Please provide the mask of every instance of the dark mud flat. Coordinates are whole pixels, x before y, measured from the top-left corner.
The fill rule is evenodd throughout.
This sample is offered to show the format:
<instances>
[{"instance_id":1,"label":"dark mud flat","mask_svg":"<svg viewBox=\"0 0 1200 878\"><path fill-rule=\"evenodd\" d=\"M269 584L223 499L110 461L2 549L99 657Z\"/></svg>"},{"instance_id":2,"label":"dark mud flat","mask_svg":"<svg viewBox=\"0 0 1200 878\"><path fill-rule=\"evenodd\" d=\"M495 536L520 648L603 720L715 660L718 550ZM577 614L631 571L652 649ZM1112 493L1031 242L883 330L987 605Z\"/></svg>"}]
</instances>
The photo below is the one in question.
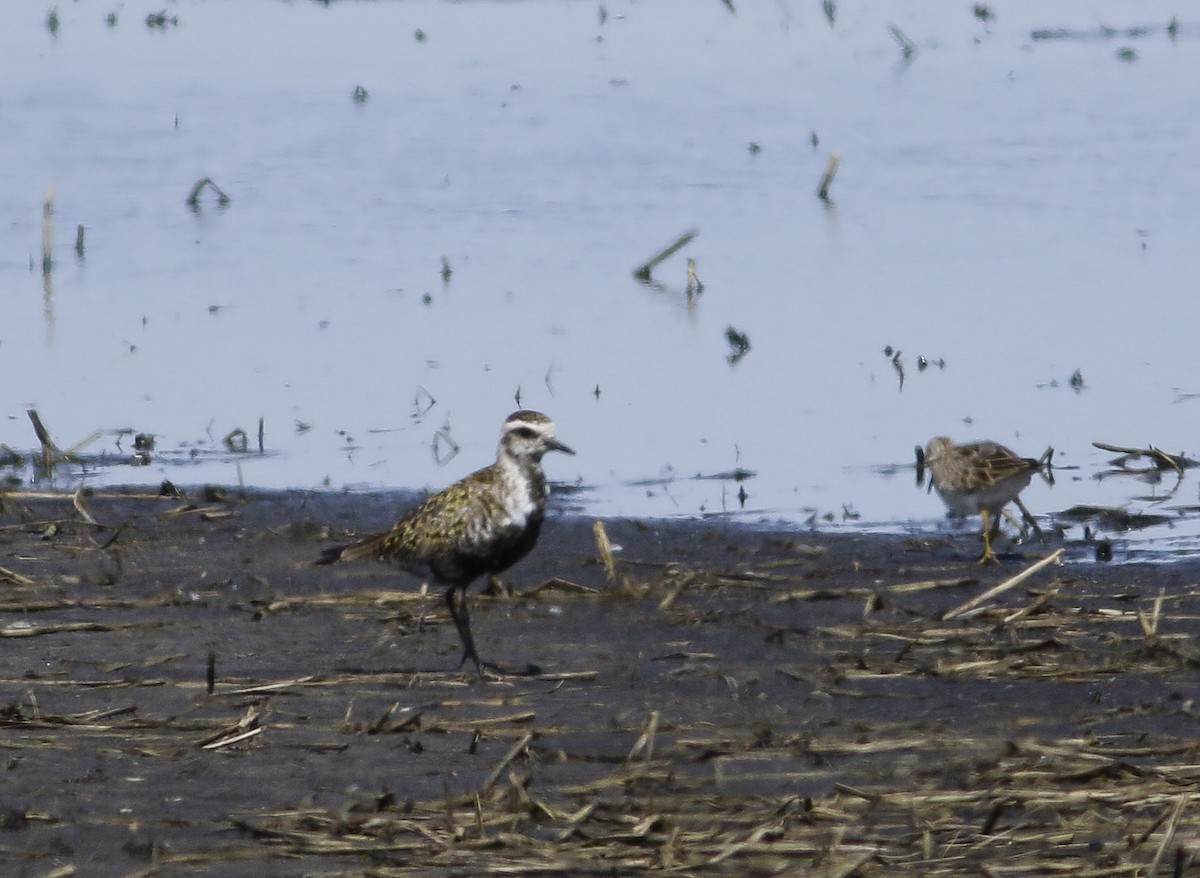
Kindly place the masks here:
<instances>
[{"instance_id":1,"label":"dark mud flat","mask_svg":"<svg viewBox=\"0 0 1200 878\"><path fill-rule=\"evenodd\" d=\"M1053 566L967 613L943 617L1056 547L1032 545L1000 568L977 568L973 538L834 537L706 522L606 522L618 552L614 580L599 561L591 519L560 516L549 521L540 546L506 580L513 594L474 594L473 619L481 653L511 665L538 664L539 675L482 680L458 669L459 643L438 594L378 565L310 566L330 541L389 522L397 498L288 493L208 500L98 495L87 500L97 525L86 523L69 496L6 495L0 520L0 751L0 857L5 875L624 875L656 872L690 875L1133 875L1198 873L1200 740L1197 566Z\"/></svg>"}]
</instances>

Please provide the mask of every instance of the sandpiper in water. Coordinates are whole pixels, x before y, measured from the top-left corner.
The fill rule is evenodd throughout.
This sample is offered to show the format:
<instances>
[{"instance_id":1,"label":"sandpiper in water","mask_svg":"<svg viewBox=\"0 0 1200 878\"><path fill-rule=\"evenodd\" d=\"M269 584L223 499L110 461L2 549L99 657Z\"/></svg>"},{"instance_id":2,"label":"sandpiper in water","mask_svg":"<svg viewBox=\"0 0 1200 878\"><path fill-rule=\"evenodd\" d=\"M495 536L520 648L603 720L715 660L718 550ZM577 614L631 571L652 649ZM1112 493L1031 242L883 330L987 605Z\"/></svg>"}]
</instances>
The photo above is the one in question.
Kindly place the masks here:
<instances>
[{"instance_id":1,"label":"sandpiper in water","mask_svg":"<svg viewBox=\"0 0 1200 878\"><path fill-rule=\"evenodd\" d=\"M1052 449L1040 460L1020 457L1007 447L990 441L957 444L947 437L939 436L930 441L925 450L925 463L930 467L931 481L952 516L963 517L978 513L982 519L983 552L978 563L998 562L991 543L992 537L999 529L999 517L1004 506L1015 501L1028 519L1032 518L1019 500L1019 495L1028 485L1033 475L1047 465Z\"/></svg>"}]
</instances>

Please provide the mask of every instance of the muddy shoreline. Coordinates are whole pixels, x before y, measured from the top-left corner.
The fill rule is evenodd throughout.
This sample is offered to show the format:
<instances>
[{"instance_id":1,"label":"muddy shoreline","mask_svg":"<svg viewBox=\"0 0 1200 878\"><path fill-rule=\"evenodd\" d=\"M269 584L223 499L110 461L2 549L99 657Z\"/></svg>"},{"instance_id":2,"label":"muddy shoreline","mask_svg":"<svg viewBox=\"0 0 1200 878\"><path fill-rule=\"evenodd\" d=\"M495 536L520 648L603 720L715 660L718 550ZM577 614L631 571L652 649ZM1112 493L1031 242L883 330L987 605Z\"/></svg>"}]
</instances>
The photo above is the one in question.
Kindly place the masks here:
<instances>
[{"instance_id":1,"label":"muddy shoreline","mask_svg":"<svg viewBox=\"0 0 1200 878\"><path fill-rule=\"evenodd\" d=\"M633 874L664 869L687 874L771 875L790 870L845 876L906 869L926 874L1138 874L1187 868L1200 835L1200 818L1187 797L1200 779L1200 712L1196 706L1200 564L1054 566L954 619L945 615L1058 547L1053 544L1020 546L1000 568L979 568L971 534L922 538L809 533L715 521L605 521L616 555L615 578L599 562L592 518L556 511L533 553L506 576L507 593L472 591L472 617L481 654L515 666L536 663L538 675L485 680L456 668L459 643L437 592L377 564L312 567L323 546L390 523L404 497L293 492L236 494L230 491L171 498L100 491L77 510L70 495L7 494L0 517L0 638L4 659L0 744L5 763L0 855L22 875L226 875Z\"/></svg>"}]
</instances>

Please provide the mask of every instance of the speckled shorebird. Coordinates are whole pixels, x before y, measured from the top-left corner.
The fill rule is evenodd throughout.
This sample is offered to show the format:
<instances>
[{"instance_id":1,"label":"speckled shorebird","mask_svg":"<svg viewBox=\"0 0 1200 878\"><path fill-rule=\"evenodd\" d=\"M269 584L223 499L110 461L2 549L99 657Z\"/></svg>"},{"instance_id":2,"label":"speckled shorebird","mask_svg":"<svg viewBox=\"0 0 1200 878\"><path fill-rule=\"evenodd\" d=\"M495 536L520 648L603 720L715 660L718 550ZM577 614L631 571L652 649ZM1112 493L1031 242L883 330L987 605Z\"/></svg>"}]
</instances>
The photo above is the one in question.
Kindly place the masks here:
<instances>
[{"instance_id":1,"label":"speckled shorebird","mask_svg":"<svg viewBox=\"0 0 1200 878\"><path fill-rule=\"evenodd\" d=\"M1040 460L1020 457L1007 447L991 441L985 441L957 444L947 437L939 436L929 442L925 450L925 463L930 467L931 483L945 503L951 516L962 517L978 513L982 519L983 552L978 563L999 563L991 544L992 537L999 529L999 517L1004 506L1015 501L1029 521L1033 519L1020 501L1019 495L1028 485L1033 475L1045 467L1053 451L1049 450Z\"/></svg>"},{"instance_id":2,"label":"speckled shorebird","mask_svg":"<svg viewBox=\"0 0 1200 878\"><path fill-rule=\"evenodd\" d=\"M339 561L369 559L388 561L415 575L428 575L446 588L445 599L464 648L460 666L470 658L478 670L495 665L480 661L471 633L466 590L480 575L500 573L524 557L536 543L542 526L549 491L541 460L549 451L575 452L556 438L554 422L544 414L524 409L510 415L503 424L496 461L426 499L392 528L349 545L327 549L316 563L329 564Z\"/></svg>"}]
</instances>

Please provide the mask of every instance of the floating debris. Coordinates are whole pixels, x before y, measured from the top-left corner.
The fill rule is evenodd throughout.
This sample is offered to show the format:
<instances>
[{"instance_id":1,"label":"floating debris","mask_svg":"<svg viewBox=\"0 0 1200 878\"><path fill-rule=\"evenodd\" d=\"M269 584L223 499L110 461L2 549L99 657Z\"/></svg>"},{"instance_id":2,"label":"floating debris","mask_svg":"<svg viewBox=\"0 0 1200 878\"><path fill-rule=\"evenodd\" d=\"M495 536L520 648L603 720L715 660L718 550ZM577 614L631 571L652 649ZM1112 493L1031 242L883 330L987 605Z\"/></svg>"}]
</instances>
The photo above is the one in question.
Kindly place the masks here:
<instances>
[{"instance_id":1,"label":"floating debris","mask_svg":"<svg viewBox=\"0 0 1200 878\"><path fill-rule=\"evenodd\" d=\"M177 16L171 15L164 9L157 12L149 13L146 17L145 22L147 27L151 29L164 29L169 26L178 26L179 22Z\"/></svg>"},{"instance_id":2,"label":"floating debris","mask_svg":"<svg viewBox=\"0 0 1200 878\"><path fill-rule=\"evenodd\" d=\"M1182 454L1178 455L1171 455L1153 446L1149 446L1143 449L1116 445L1099 442L1092 442L1093 446L1102 450L1119 453L1122 457L1112 461L1112 465L1125 468L1129 460L1146 456L1150 458L1158 469L1163 470L1169 469L1180 473L1186 469L1200 466L1200 461L1189 458Z\"/></svg>"},{"instance_id":3,"label":"floating debris","mask_svg":"<svg viewBox=\"0 0 1200 878\"><path fill-rule=\"evenodd\" d=\"M441 256L441 277L444 287L449 285L453 272L447 256Z\"/></svg>"},{"instance_id":4,"label":"floating debris","mask_svg":"<svg viewBox=\"0 0 1200 878\"><path fill-rule=\"evenodd\" d=\"M56 188L53 182L48 185L43 204L42 235L42 271L44 277L48 277L53 267L53 224L54 204Z\"/></svg>"},{"instance_id":5,"label":"floating debris","mask_svg":"<svg viewBox=\"0 0 1200 878\"><path fill-rule=\"evenodd\" d=\"M1076 40L1108 40L1120 38L1138 39L1162 32L1173 38L1178 34L1179 26L1177 19L1173 18L1166 26L1137 26L1120 29L1102 25L1095 28L1085 30L1061 28L1038 29L1031 32L1030 38L1035 41L1067 39Z\"/></svg>"},{"instance_id":6,"label":"floating debris","mask_svg":"<svg viewBox=\"0 0 1200 878\"><path fill-rule=\"evenodd\" d=\"M352 92L352 99L355 104L363 104L369 99L369 94L366 88L361 85L357 85Z\"/></svg>"},{"instance_id":7,"label":"floating debris","mask_svg":"<svg viewBox=\"0 0 1200 878\"><path fill-rule=\"evenodd\" d=\"M185 201L186 206L194 210L198 209L200 196L206 188L212 188L217 198L218 206L223 207L227 206L231 200L227 194L209 177L205 177L196 182Z\"/></svg>"},{"instance_id":8,"label":"floating debris","mask_svg":"<svg viewBox=\"0 0 1200 878\"><path fill-rule=\"evenodd\" d=\"M224 437L222 441L225 447L232 453L238 454L247 453L249 449L249 438L247 432L243 429L239 427L232 430Z\"/></svg>"},{"instance_id":9,"label":"floating debris","mask_svg":"<svg viewBox=\"0 0 1200 878\"><path fill-rule=\"evenodd\" d=\"M1177 517L1158 514L1132 512L1118 508L1080 504L1055 514L1054 518L1060 518L1079 523L1087 522L1105 530L1114 531L1124 531L1139 530L1176 521Z\"/></svg>"},{"instance_id":10,"label":"floating debris","mask_svg":"<svg viewBox=\"0 0 1200 878\"><path fill-rule=\"evenodd\" d=\"M635 278L643 282L649 282L652 278L652 270L679 250L688 244L698 236L699 228L693 228L680 235L676 240L648 260L637 267L633 273Z\"/></svg>"},{"instance_id":11,"label":"floating debris","mask_svg":"<svg viewBox=\"0 0 1200 878\"><path fill-rule=\"evenodd\" d=\"M890 34L900 47L903 59L907 62L917 55L918 47L897 25L889 24L888 29Z\"/></svg>"},{"instance_id":12,"label":"floating debris","mask_svg":"<svg viewBox=\"0 0 1200 878\"><path fill-rule=\"evenodd\" d=\"M726 330L725 335L731 349L730 353L727 357L727 361L732 365L739 363L750 350L750 342L747 335L730 325Z\"/></svg>"},{"instance_id":13,"label":"floating debris","mask_svg":"<svg viewBox=\"0 0 1200 878\"><path fill-rule=\"evenodd\" d=\"M840 164L840 155L837 153L832 153L829 159L824 173L817 189L817 197L825 202L830 203L829 192L830 187Z\"/></svg>"},{"instance_id":14,"label":"floating debris","mask_svg":"<svg viewBox=\"0 0 1200 878\"><path fill-rule=\"evenodd\" d=\"M973 8L973 15L979 20L986 23L995 20L995 14L992 9L985 4L981 3L976 3Z\"/></svg>"}]
</instances>

